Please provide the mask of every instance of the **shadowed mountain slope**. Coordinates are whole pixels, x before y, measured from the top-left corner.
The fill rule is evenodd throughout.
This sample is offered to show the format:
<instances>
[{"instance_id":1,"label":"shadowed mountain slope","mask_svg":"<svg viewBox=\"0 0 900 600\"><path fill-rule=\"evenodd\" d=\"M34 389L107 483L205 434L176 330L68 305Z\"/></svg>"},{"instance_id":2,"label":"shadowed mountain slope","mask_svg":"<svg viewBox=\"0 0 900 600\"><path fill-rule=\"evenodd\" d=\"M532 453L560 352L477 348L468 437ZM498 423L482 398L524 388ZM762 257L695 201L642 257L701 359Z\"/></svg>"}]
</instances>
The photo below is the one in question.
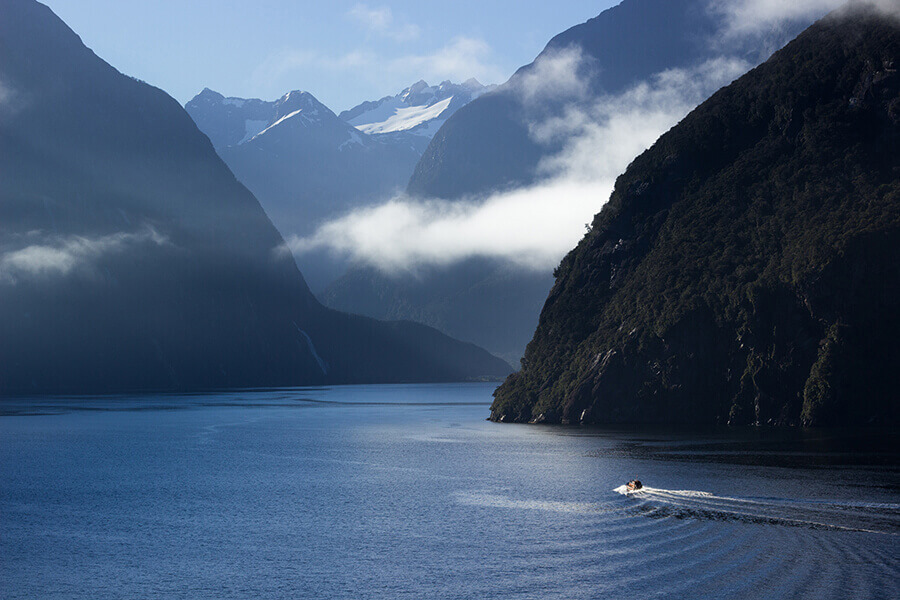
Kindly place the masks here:
<instances>
[{"instance_id":1,"label":"shadowed mountain slope","mask_svg":"<svg viewBox=\"0 0 900 600\"><path fill-rule=\"evenodd\" d=\"M557 152L560 146L537 142L528 130L531 125L557 112L572 99L549 83L536 100L527 88L537 82L528 82L530 77L537 74L540 61L572 49L580 54L579 77L587 83L588 98L619 92L667 69L687 68L722 55L740 57L754 65L803 29L797 22L756 35L726 38L724 16L707 0L625 0L586 22L556 35L532 63L522 67L499 89L472 102L453 115L437 133L417 165L408 185L409 194L451 199L534 183L538 176L537 167L541 159Z\"/></svg>"},{"instance_id":2,"label":"shadowed mountain slope","mask_svg":"<svg viewBox=\"0 0 900 600\"><path fill-rule=\"evenodd\" d=\"M413 323L382 323L325 309L311 295L291 256L278 250L284 242L250 192L240 185L184 110L164 92L121 74L93 54L47 7L31 0L1 0L0 5L0 315L0 393L82 392L392 381L428 381L496 377L509 367L484 351Z\"/></svg>"},{"instance_id":3,"label":"shadowed mountain slope","mask_svg":"<svg viewBox=\"0 0 900 600\"><path fill-rule=\"evenodd\" d=\"M805 424L896 423L900 277L900 23L861 5L822 19L760 66L710 98L637 159L618 180L609 202L594 218L591 231L563 261L520 372L511 376L496 392L491 417L496 420L600 423L633 422L765 424Z\"/></svg>"}]
</instances>

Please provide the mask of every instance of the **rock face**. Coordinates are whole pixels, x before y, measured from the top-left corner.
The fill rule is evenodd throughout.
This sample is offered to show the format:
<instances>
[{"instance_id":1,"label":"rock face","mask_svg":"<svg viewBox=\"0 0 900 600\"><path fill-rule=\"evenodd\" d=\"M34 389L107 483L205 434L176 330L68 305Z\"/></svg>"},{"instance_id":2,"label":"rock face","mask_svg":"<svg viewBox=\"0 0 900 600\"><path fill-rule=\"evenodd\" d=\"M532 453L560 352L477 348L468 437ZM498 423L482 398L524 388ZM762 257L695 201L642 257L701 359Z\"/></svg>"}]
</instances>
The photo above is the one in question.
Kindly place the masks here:
<instances>
[{"instance_id":1,"label":"rock face","mask_svg":"<svg viewBox=\"0 0 900 600\"><path fill-rule=\"evenodd\" d=\"M0 221L0 394L209 388L389 381L431 381L497 377L510 368L502 361L473 346L452 340L432 329L411 323L383 323L326 309L315 300L290 256L278 250L284 242L251 193L237 181L184 110L164 92L125 76L94 55L47 7L31 0L0 0Z\"/></svg>"},{"instance_id":2,"label":"rock face","mask_svg":"<svg viewBox=\"0 0 900 600\"><path fill-rule=\"evenodd\" d=\"M863 5L822 19L762 65L712 96L642 155L618 179L610 201L594 219L591 230L561 264L519 374L514 374L495 392L492 420L606 423L856 424L898 422L897 369L900 359L900 159L900 24Z\"/></svg>"}]
</instances>

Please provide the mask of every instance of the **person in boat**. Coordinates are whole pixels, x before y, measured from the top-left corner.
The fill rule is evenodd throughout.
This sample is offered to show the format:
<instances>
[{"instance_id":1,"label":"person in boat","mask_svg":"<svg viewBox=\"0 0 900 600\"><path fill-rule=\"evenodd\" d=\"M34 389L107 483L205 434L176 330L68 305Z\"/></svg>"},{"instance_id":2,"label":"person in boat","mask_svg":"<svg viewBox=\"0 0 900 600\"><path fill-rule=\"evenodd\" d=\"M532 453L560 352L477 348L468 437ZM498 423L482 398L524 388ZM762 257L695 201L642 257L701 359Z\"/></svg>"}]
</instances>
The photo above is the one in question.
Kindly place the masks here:
<instances>
[{"instance_id":1,"label":"person in boat","mask_svg":"<svg viewBox=\"0 0 900 600\"><path fill-rule=\"evenodd\" d=\"M640 480L634 479L633 480L629 482L626 486L629 490L634 491L642 489L642 484Z\"/></svg>"}]
</instances>

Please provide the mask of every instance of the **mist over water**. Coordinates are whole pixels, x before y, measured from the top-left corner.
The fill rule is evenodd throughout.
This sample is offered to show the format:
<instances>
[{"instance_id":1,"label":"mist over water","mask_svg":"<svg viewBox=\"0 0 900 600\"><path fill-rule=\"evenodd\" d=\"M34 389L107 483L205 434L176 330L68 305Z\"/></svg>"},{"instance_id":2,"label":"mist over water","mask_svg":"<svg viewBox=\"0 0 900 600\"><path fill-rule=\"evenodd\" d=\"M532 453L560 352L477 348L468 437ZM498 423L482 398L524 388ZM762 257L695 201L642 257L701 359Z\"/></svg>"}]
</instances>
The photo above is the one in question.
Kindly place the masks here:
<instances>
[{"instance_id":1,"label":"mist over water","mask_svg":"<svg viewBox=\"0 0 900 600\"><path fill-rule=\"evenodd\" d=\"M900 459L892 432L735 430L674 432L657 429L586 429L486 423L492 383L267 390L183 396L48 398L0 402L0 589L4 598L597 598L627 595L676 598L898 598L900 522ZM620 485L636 476L644 482L644 490L629 494Z\"/></svg>"}]
</instances>

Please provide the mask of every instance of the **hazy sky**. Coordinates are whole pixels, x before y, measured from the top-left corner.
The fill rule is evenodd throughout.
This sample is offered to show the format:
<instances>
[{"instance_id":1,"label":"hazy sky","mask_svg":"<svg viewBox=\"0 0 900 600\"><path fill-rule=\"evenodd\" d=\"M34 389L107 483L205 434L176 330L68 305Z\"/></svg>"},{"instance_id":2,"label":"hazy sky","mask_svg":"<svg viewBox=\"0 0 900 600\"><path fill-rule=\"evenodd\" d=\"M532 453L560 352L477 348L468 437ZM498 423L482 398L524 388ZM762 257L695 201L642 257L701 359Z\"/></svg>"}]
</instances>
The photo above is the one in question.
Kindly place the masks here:
<instances>
[{"instance_id":1,"label":"hazy sky","mask_svg":"<svg viewBox=\"0 0 900 600\"><path fill-rule=\"evenodd\" d=\"M183 104L206 86L227 95L273 99L292 89L307 90L337 112L363 101L393 94L422 77L433 84L445 79L462 80L473 76L485 83L501 83L521 65L530 63L552 36L617 4L619 0L451 0L441 2L404 0L361 2L354 0L236 0L44 0L97 54L118 69L164 89Z\"/></svg>"}]
</instances>

